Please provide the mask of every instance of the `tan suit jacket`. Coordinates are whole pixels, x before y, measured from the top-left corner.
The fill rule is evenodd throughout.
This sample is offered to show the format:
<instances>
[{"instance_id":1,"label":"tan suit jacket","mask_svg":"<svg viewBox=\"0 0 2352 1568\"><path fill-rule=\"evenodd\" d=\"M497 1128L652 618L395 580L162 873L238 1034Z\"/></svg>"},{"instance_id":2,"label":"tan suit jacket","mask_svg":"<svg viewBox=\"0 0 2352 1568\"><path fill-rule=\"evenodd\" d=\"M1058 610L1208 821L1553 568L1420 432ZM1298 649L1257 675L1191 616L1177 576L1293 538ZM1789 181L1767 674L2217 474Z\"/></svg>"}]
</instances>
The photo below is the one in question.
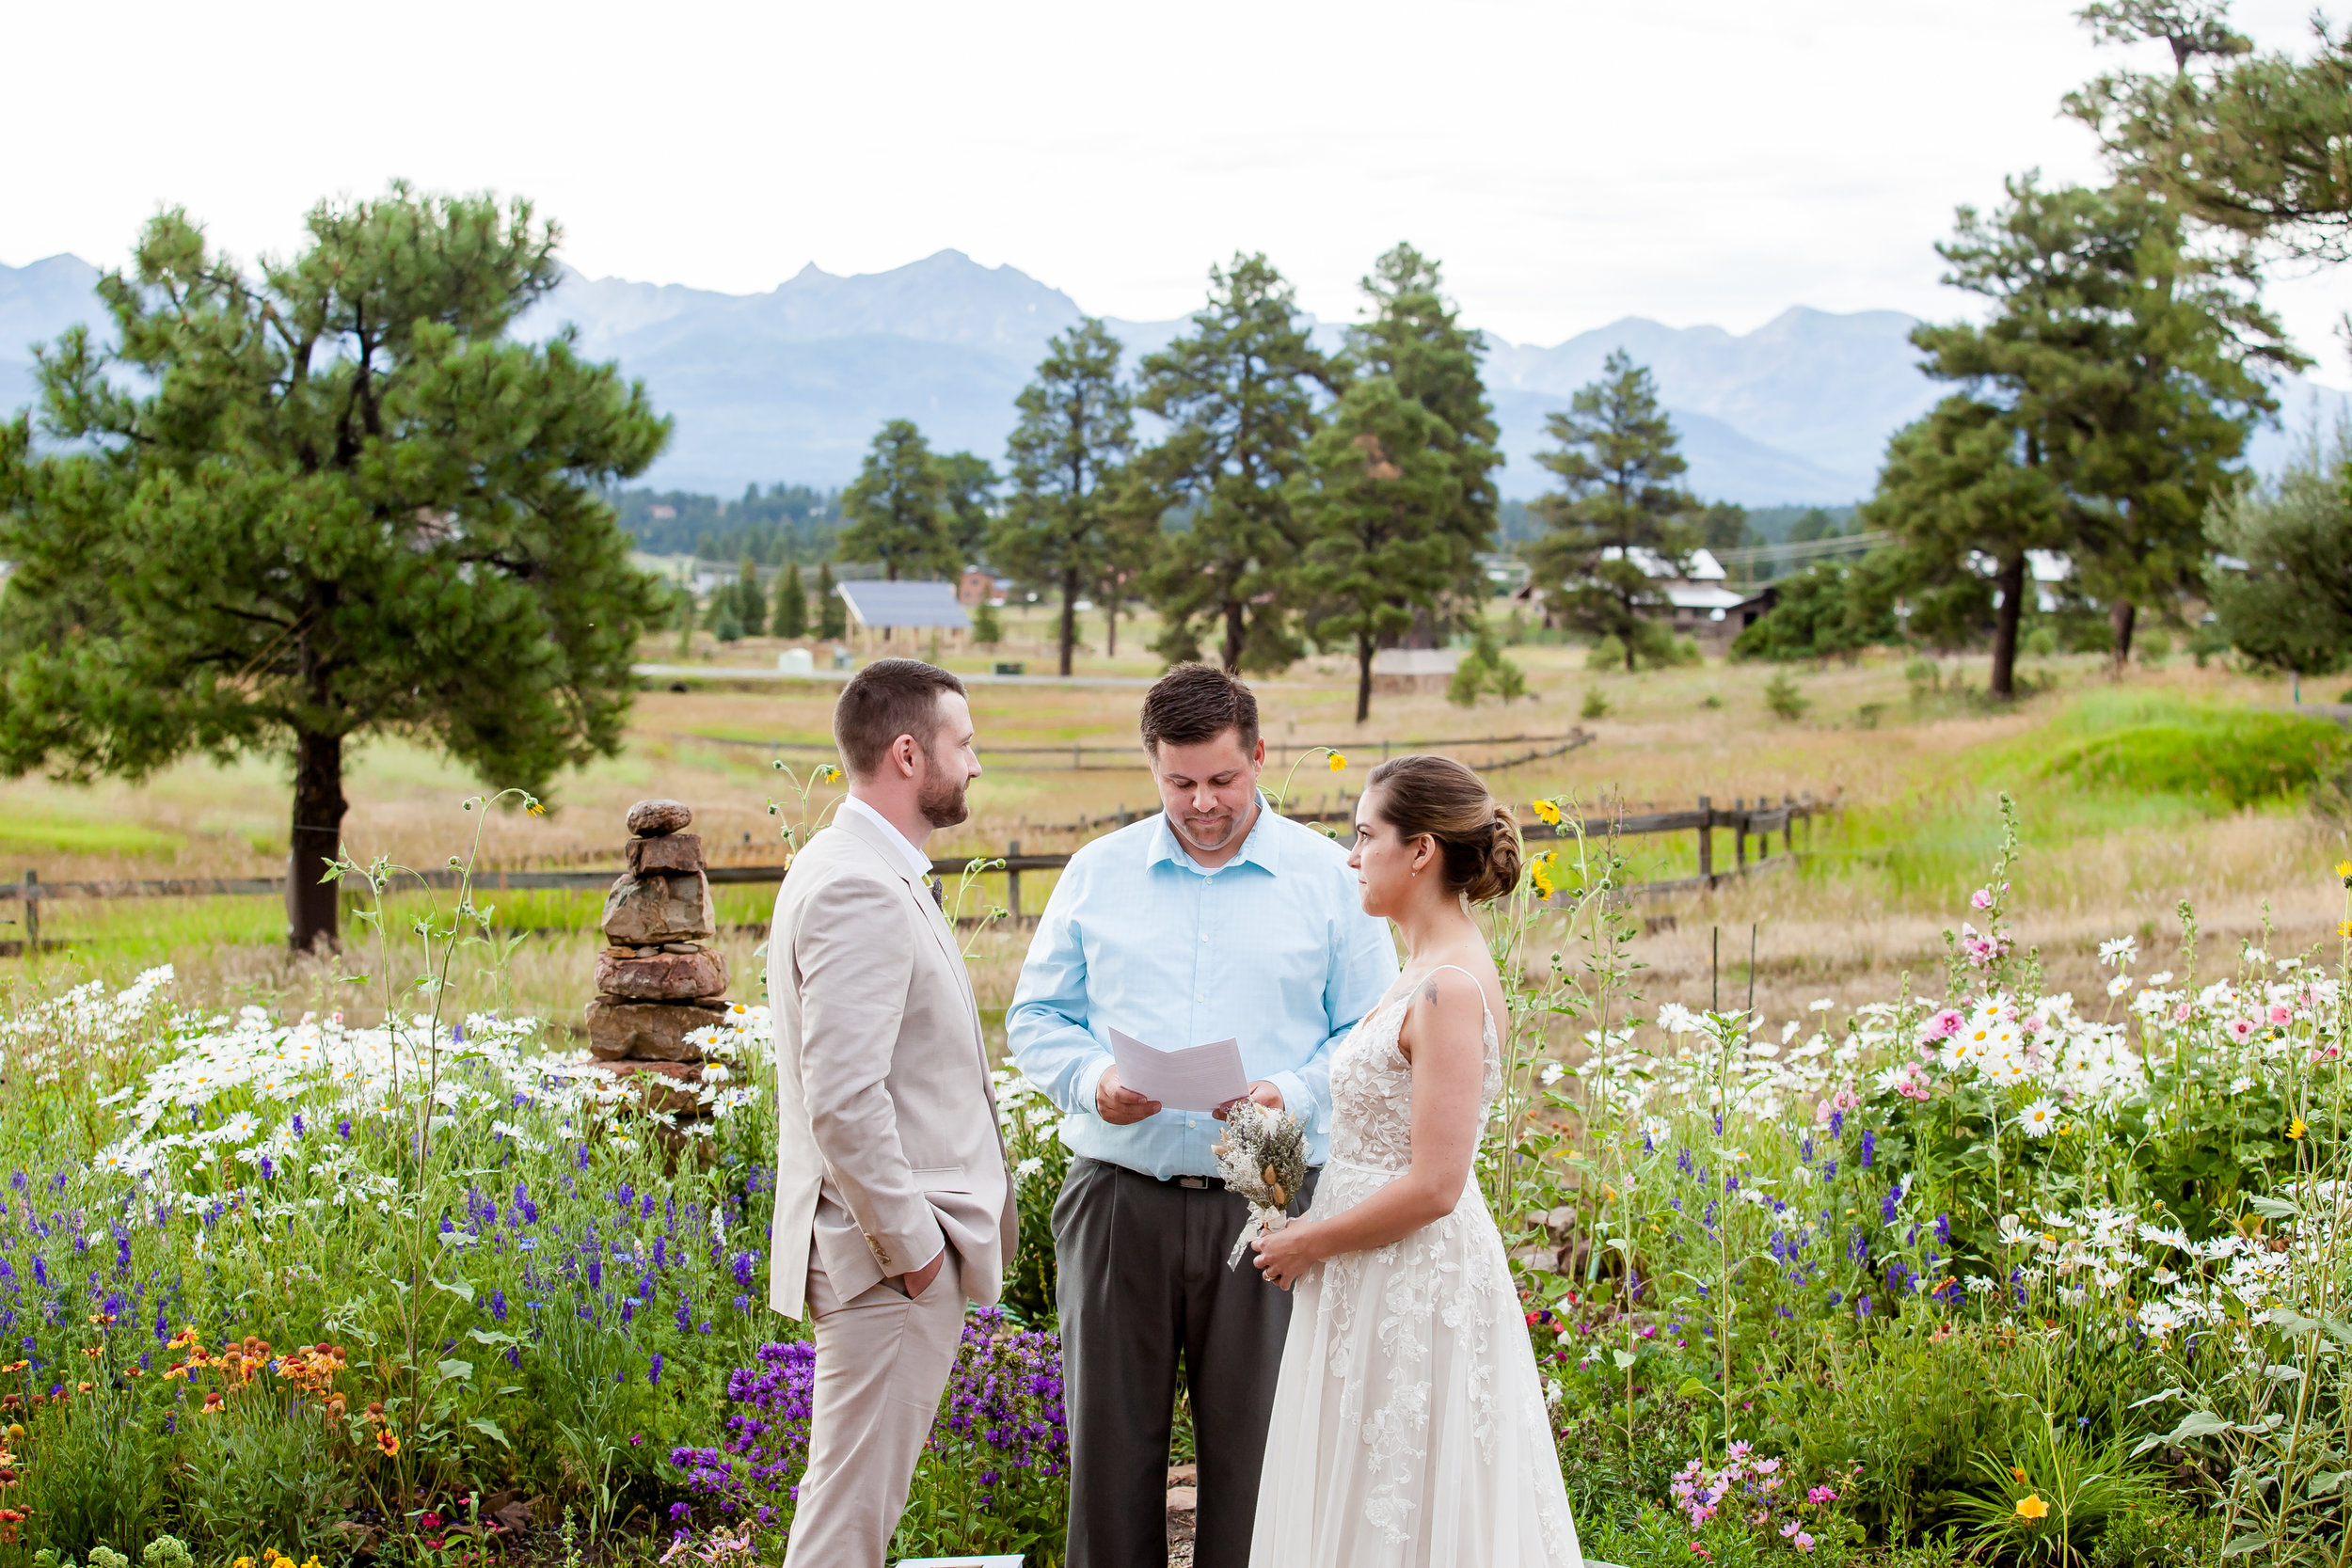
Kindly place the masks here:
<instances>
[{"instance_id":1,"label":"tan suit jacket","mask_svg":"<svg viewBox=\"0 0 2352 1568\"><path fill-rule=\"evenodd\" d=\"M1018 1239L1014 1199L973 993L959 947L934 899L875 824L851 815L818 833L795 858L778 896L768 951L768 990L778 1073L779 1150L771 1238L770 1297L772 1309L796 1319L806 1314L811 1243L832 1291L843 1301L930 1261L945 1244L955 1248L964 1296L984 1306L1000 1299L1005 1260Z\"/></svg>"}]
</instances>

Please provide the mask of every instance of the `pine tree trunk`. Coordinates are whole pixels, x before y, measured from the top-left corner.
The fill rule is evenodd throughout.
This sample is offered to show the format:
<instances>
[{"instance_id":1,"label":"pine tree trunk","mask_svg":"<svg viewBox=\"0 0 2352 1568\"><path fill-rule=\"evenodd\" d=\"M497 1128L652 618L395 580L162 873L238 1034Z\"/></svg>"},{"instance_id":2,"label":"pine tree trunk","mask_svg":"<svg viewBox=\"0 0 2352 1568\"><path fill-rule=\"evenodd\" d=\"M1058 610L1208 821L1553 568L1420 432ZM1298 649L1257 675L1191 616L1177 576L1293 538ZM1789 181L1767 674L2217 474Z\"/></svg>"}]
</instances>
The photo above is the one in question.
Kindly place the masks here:
<instances>
[{"instance_id":1,"label":"pine tree trunk","mask_svg":"<svg viewBox=\"0 0 2352 1568\"><path fill-rule=\"evenodd\" d=\"M1358 640L1359 672L1355 722L1360 725L1368 720L1372 689L1372 668L1375 657L1375 641L1371 636L1359 633Z\"/></svg>"},{"instance_id":2,"label":"pine tree trunk","mask_svg":"<svg viewBox=\"0 0 2352 1568\"><path fill-rule=\"evenodd\" d=\"M1116 659L1116 630L1120 609L1119 596L1119 585L1115 578L1106 587L1104 594L1104 602L1106 617L1106 640L1105 657Z\"/></svg>"},{"instance_id":3,"label":"pine tree trunk","mask_svg":"<svg viewBox=\"0 0 2352 1568\"><path fill-rule=\"evenodd\" d=\"M1222 662L1228 673L1238 675L1241 670L1242 656L1247 641L1246 605L1239 601L1231 601L1224 607L1225 631Z\"/></svg>"},{"instance_id":4,"label":"pine tree trunk","mask_svg":"<svg viewBox=\"0 0 2352 1568\"><path fill-rule=\"evenodd\" d=\"M1074 603L1079 584L1079 572L1075 565L1067 566L1062 575L1062 601L1058 638L1058 673L1065 677L1072 676L1073 650L1076 635L1076 611Z\"/></svg>"},{"instance_id":5,"label":"pine tree trunk","mask_svg":"<svg viewBox=\"0 0 2352 1568\"><path fill-rule=\"evenodd\" d=\"M297 736L287 903L290 948L298 952L313 952L323 937L327 949L339 948L339 884L321 879L341 847L341 828L348 806L342 788L342 738L338 736L304 734Z\"/></svg>"},{"instance_id":6,"label":"pine tree trunk","mask_svg":"<svg viewBox=\"0 0 2352 1568\"><path fill-rule=\"evenodd\" d=\"M2136 626L2136 605L2128 599L2118 597L2110 608L2113 651L2113 678L2121 679L2126 672Z\"/></svg>"},{"instance_id":7,"label":"pine tree trunk","mask_svg":"<svg viewBox=\"0 0 2352 1568\"><path fill-rule=\"evenodd\" d=\"M1989 692L1994 699L2007 700L2015 697L2014 671L2024 597L2026 591L2026 561L2022 551L2002 565L1994 580L2002 597L1996 611Z\"/></svg>"}]
</instances>

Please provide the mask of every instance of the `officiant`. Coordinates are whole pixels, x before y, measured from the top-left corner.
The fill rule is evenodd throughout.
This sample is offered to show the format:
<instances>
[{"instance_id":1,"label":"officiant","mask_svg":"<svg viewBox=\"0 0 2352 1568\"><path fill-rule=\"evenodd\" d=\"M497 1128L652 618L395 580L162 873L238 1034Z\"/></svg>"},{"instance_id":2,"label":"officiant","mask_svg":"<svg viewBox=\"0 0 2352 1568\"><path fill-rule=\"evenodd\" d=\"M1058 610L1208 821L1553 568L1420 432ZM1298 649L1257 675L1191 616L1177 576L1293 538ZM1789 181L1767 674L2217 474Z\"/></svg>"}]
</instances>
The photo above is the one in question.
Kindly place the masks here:
<instances>
[{"instance_id":1,"label":"officiant","mask_svg":"<svg viewBox=\"0 0 2352 1568\"><path fill-rule=\"evenodd\" d=\"M1264 756L1255 696L1223 669L1192 663L1173 669L1146 694L1139 727L1165 810L1080 848L1056 886L1025 960L1006 1022L1014 1064L1068 1116L1064 1135L1075 1157L1052 1217L1072 1464L1068 1568L1163 1568L1166 1473L1179 1364L1191 1398L1198 1465L1195 1561L1201 1568L1242 1568L1248 1557L1266 1427L1288 1322L1290 1296L1226 1259L1248 1210L1215 1175L1221 1125L1214 1112L1164 1107L1121 1085L1109 1040L1112 1027L1165 1050L1237 1037L1250 1098L1305 1119L1314 1165L1328 1147L1330 1049L1383 995L1398 972L1387 926L1363 913L1344 847L1272 811L1258 787Z\"/></svg>"}]
</instances>

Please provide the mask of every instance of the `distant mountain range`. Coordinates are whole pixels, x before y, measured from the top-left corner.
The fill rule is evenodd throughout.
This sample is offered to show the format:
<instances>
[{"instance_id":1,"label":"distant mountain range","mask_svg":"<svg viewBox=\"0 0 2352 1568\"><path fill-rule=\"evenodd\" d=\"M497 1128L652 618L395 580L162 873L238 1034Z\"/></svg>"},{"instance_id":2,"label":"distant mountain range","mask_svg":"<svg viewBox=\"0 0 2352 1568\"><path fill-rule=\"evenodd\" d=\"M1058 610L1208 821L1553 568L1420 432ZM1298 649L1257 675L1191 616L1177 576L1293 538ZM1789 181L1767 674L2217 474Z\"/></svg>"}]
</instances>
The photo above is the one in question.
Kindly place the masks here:
<instances>
[{"instance_id":1,"label":"distant mountain range","mask_svg":"<svg viewBox=\"0 0 2352 1568\"><path fill-rule=\"evenodd\" d=\"M646 483L730 496L752 483L846 483L875 431L888 418L913 418L937 447L1000 458L1015 395L1029 378L1048 339L1082 315L1070 296L1009 266L984 267L955 250L886 272L840 277L810 265L771 293L748 295L572 275L517 326L534 338L571 325L588 355L618 360L677 421L675 438ZM1896 310L1838 314L1795 307L1748 334L1628 318L1549 347L1514 344L1488 334L1487 377L1508 461L1501 481L1506 497L1530 498L1549 486L1533 455L1544 447L1543 425L1619 346L1652 370L1690 460L1689 486L1702 498L1756 505L1848 502L1868 495L1887 435L1931 405L1946 388L1921 375L1907 338L1916 320ZM20 268L0 267L0 410L14 409L32 396L28 344L103 315L91 292L97 269L61 255ZM2345 395L2301 383L2289 390L2288 431L2343 416ZM1164 346L1186 321L1109 322L1134 357ZM2282 460L2289 436L2265 431L2252 457L2265 468ZM1339 347L1343 324L1315 323L1321 345Z\"/></svg>"}]
</instances>

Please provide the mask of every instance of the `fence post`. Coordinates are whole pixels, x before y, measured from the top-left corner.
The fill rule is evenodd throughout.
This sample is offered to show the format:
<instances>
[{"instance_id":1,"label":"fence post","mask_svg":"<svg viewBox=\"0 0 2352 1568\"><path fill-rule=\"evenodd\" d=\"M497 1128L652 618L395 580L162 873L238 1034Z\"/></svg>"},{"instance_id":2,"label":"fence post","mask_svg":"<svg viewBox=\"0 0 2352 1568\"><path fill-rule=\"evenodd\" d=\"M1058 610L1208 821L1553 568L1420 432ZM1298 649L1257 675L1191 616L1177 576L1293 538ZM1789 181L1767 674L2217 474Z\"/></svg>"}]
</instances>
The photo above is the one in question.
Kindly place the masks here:
<instances>
[{"instance_id":1,"label":"fence post","mask_svg":"<svg viewBox=\"0 0 2352 1568\"><path fill-rule=\"evenodd\" d=\"M1793 854L1793 840L1794 804L1792 797L1785 793L1781 799L1784 811L1784 852Z\"/></svg>"},{"instance_id":2,"label":"fence post","mask_svg":"<svg viewBox=\"0 0 2352 1568\"><path fill-rule=\"evenodd\" d=\"M40 950L39 883L38 871L28 868L23 874L23 893L24 944L23 951L26 958L37 958Z\"/></svg>"},{"instance_id":3,"label":"fence post","mask_svg":"<svg viewBox=\"0 0 2352 1568\"><path fill-rule=\"evenodd\" d=\"M1021 854L1021 840L1009 840L1008 853L1008 912L1012 923L1017 924L1021 916L1021 892L1020 872L1009 863Z\"/></svg>"},{"instance_id":4,"label":"fence post","mask_svg":"<svg viewBox=\"0 0 2352 1568\"><path fill-rule=\"evenodd\" d=\"M1748 820L1744 798L1735 798L1735 816L1733 823L1735 837L1735 873L1743 876L1746 868L1746 843Z\"/></svg>"},{"instance_id":5,"label":"fence post","mask_svg":"<svg viewBox=\"0 0 2352 1568\"><path fill-rule=\"evenodd\" d=\"M1700 879L1709 889L1714 885L1711 835L1712 818L1710 797L1700 795L1697 800L1697 807L1702 819L1698 829L1698 870Z\"/></svg>"}]
</instances>

